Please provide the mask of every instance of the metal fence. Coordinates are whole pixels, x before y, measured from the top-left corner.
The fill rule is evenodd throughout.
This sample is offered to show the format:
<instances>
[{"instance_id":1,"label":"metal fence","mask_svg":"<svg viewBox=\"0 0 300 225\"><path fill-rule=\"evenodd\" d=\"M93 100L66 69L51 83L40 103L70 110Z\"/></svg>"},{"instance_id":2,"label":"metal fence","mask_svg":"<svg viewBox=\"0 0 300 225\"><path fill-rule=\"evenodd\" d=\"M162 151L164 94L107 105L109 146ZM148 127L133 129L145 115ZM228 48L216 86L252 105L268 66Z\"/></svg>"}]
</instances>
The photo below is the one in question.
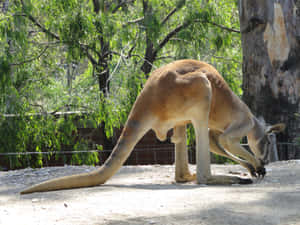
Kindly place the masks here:
<instances>
[{"instance_id":1,"label":"metal fence","mask_svg":"<svg viewBox=\"0 0 300 225\"><path fill-rule=\"evenodd\" d=\"M125 165L136 165L159 164L173 164L175 160L174 144L170 144L166 146L148 146L141 148L135 148L125 163ZM80 153L84 153L88 154L97 152L99 160L99 165L103 164L110 154L112 150L110 149L103 150L91 150L69 151L62 151L40 152L18 152L0 153L0 157L4 156L9 158L11 161L13 157L28 156L27 165L29 167L31 166L29 156L32 155L41 155L43 162L44 166L53 166L58 165L65 164L65 162L58 163L52 162L48 158L49 155L60 155L69 156L73 154ZM277 145L279 160L283 160L300 159L300 146L295 143L277 143ZM188 146L189 162L191 163L195 163L195 150L193 146ZM245 147L249 146L246 144L242 144Z\"/></svg>"}]
</instances>

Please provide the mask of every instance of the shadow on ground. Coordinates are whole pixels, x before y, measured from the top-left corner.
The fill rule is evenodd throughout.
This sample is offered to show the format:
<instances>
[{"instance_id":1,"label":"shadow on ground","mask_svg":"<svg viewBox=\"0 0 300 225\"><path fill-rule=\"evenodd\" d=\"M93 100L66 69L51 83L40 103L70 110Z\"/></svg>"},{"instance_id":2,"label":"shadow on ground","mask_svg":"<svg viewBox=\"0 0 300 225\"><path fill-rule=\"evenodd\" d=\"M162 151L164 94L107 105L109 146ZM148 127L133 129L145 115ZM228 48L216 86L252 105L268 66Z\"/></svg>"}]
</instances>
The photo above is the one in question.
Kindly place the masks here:
<instances>
[{"instance_id":1,"label":"shadow on ground","mask_svg":"<svg viewBox=\"0 0 300 225\"><path fill-rule=\"evenodd\" d=\"M193 225L204 224L202 225L211 224L234 225L296 225L300 223L299 205L300 199L300 190L296 192L287 192L281 191L277 192L267 193L264 198L259 199L255 201L240 203L233 202L224 204L219 204L206 209L196 210L192 210L186 213L180 214L176 213L162 216L144 217L138 217L121 220L111 220L105 223L105 225L129 225L152 224L162 224L166 225L171 224L186 224ZM95 223L95 225L101 225L99 224Z\"/></svg>"}]
</instances>

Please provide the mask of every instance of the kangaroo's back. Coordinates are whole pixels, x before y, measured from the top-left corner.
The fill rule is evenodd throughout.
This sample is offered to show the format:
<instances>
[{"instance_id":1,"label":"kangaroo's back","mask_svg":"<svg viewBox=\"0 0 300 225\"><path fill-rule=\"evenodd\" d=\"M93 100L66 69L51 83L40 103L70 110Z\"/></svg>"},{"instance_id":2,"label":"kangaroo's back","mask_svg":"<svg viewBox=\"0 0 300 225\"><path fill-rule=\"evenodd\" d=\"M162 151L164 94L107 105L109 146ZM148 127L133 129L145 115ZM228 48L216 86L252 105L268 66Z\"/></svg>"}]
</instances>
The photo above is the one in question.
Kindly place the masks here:
<instances>
[{"instance_id":1,"label":"kangaroo's back","mask_svg":"<svg viewBox=\"0 0 300 225\"><path fill-rule=\"evenodd\" d=\"M235 120L238 115L237 112L241 112L244 117L245 112L249 117L253 117L248 107L242 102L238 96L236 96L224 79L214 67L204 62L196 60L184 59L186 60L178 60L159 68L153 72L149 80L149 83L154 82L150 80L157 80L167 72L165 71L171 71L175 73L179 74L183 76L187 75L196 71L203 73L207 77L211 84L212 89L211 108L210 106L209 124L210 128L220 130L224 130L228 124Z\"/></svg>"}]
</instances>

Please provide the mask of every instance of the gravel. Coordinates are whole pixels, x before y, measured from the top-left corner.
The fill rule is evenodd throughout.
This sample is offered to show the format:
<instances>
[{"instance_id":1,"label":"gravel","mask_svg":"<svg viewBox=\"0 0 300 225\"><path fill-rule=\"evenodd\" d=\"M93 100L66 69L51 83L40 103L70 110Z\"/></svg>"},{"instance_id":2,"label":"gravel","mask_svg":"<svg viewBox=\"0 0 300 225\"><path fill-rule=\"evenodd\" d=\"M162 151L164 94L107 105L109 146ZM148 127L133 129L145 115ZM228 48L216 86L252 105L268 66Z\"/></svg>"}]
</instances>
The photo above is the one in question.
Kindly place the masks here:
<instances>
[{"instance_id":1,"label":"gravel","mask_svg":"<svg viewBox=\"0 0 300 225\"><path fill-rule=\"evenodd\" d=\"M94 170L96 167L84 166L53 167L38 169L27 169L4 172L0 172L0 225L13 225L18 224L27 225L98 225L102 224L109 225L171 224L206 225L211 224L234 225L293 225L300 224L300 161L284 161L273 163L267 166L267 176L262 180L254 179L254 183L250 185L215 186L199 185L192 183L178 184L174 183L174 166L153 165L149 166L125 166L112 178L104 185L90 188L86 188L20 195L21 190L28 186L51 178ZM237 165L212 165L212 171L216 174L239 174L243 177L247 177L245 169ZM195 170L195 166L191 166L191 170Z\"/></svg>"}]
</instances>

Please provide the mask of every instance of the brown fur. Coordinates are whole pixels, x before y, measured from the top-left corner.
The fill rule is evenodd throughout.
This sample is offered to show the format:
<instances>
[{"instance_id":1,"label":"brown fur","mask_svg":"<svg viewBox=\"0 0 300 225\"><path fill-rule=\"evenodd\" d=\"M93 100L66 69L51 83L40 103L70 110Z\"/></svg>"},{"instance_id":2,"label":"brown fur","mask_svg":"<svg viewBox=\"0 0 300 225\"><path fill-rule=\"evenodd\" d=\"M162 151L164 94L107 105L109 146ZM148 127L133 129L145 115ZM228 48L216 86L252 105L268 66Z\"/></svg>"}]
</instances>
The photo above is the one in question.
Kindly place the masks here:
<instances>
[{"instance_id":1,"label":"brown fur","mask_svg":"<svg viewBox=\"0 0 300 225\"><path fill-rule=\"evenodd\" d=\"M191 181L197 179L197 183L216 184L229 184L241 182L241 178L226 176L212 176L210 170L209 145L212 151L235 160L248 169L253 176L266 174L263 167L266 153L262 149L260 141L267 133L265 128L252 114L248 108L231 90L225 81L215 68L204 62L193 60L179 60L164 66L154 71L148 80L133 106L120 138L111 155L101 168L90 173L59 178L36 185L21 192L22 194L40 191L56 190L70 188L92 186L102 184L108 179L115 174L125 161L138 141L149 129L153 129L160 140L165 140L168 130L174 128L174 135L171 140L175 143L176 161L175 159L175 180L179 182ZM185 124L192 123L196 134L196 148L197 174L193 175L189 173L187 156ZM240 139L247 134L254 155L242 148L239 143Z\"/></svg>"}]
</instances>

